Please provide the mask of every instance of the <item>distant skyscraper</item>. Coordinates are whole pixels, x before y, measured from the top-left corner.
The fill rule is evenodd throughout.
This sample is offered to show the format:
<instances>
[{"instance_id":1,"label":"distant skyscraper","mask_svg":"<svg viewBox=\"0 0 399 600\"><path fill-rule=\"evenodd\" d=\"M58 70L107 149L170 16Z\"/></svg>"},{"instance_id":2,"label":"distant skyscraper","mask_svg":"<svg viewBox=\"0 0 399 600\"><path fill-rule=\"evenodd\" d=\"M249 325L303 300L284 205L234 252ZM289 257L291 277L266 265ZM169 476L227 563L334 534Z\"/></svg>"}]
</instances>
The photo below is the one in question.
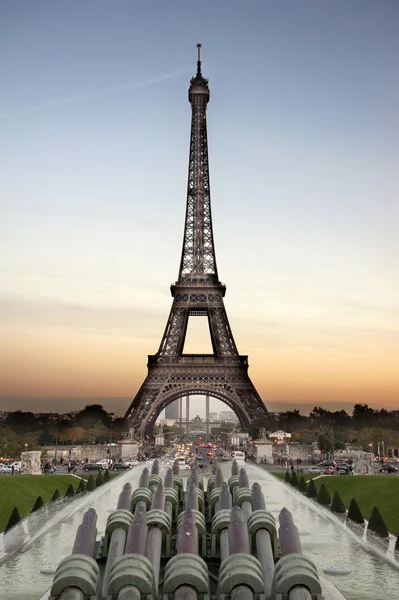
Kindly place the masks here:
<instances>
[{"instance_id":1,"label":"distant skyscraper","mask_svg":"<svg viewBox=\"0 0 399 600\"><path fill-rule=\"evenodd\" d=\"M179 399L174 401L167 406L165 410L165 417L166 419L175 420L179 420L180 418L180 401Z\"/></svg>"}]
</instances>

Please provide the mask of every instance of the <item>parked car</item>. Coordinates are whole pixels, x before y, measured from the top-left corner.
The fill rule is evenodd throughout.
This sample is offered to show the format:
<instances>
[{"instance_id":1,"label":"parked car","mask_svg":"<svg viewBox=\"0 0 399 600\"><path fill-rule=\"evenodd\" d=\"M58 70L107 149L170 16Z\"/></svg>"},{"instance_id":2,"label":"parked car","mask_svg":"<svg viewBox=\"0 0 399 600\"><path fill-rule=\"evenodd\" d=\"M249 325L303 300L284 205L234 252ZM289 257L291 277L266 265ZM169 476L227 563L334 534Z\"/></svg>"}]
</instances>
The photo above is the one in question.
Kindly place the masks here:
<instances>
[{"instance_id":1,"label":"parked car","mask_svg":"<svg viewBox=\"0 0 399 600\"><path fill-rule=\"evenodd\" d=\"M324 470L324 474L329 475L335 475L336 473L336 471L334 467L326 467Z\"/></svg>"},{"instance_id":2,"label":"parked car","mask_svg":"<svg viewBox=\"0 0 399 600\"><path fill-rule=\"evenodd\" d=\"M11 474L13 473L13 469L12 465L3 465L0 469L0 473L3 474ZM16 467L14 467L14 474L18 474L19 473L19 469Z\"/></svg>"},{"instance_id":3,"label":"parked car","mask_svg":"<svg viewBox=\"0 0 399 600\"><path fill-rule=\"evenodd\" d=\"M84 467L83 465L83 470L86 472L93 470L100 471L104 470L102 469L104 468L100 465L96 463L85 463Z\"/></svg>"},{"instance_id":4,"label":"parked car","mask_svg":"<svg viewBox=\"0 0 399 600\"><path fill-rule=\"evenodd\" d=\"M334 469L337 465L338 464L334 461L330 460L322 460L324 461L320 462L318 466L321 467L325 468L328 467L334 467Z\"/></svg>"},{"instance_id":5,"label":"parked car","mask_svg":"<svg viewBox=\"0 0 399 600\"><path fill-rule=\"evenodd\" d=\"M320 474L321 472L321 471L320 467L316 466L310 466L308 470L308 473L311 474Z\"/></svg>"},{"instance_id":6,"label":"parked car","mask_svg":"<svg viewBox=\"0 0 399 600\"><path fill-rule=\"evenodd\" d=\"M226 455L221 455L221 460L224 461L228 461L229 459L230 458Z\"/></svg>"},{"instance_id":7,"label":"parked car","mask_svg":"<svg viewBox=\"0 0 399 600\"><path fill-rule=\"evenodd\" d=\"M379 470L380 473L386 473L390 474L397 473L399 472L399 469L393 465L389 464L384 464L386 465L381 466Z\"/></svg>"},{"instance_id":8,"label":"parked car","mask_svg":"<svg viewBox=\"0 0 399 600\"><path fill-rule=\"evenodd\" d=\"M131 460L126 460L125 463L126 464L132 467L133 466L137 466L139 463L140 462L136 459L129 459Z\"/></svg>"},{"instance_id":9,"label":"parked car","mask_svg":"<svg viewBox=\"0 0 399 600\"><path fill-rule=\"evenodd\" d=\"M100 466L105 469L109 468L109 461L107 459L103 459L101 460L96 462L95 464L99 466Z\"/></svg>"},{"instance_id":10,"label":"parked car","mask_svg":"<svg viewBox=\"0 0 399 600\"><path fill-rule=\"evenodd\" d=\"M127 470L131 468L129 464L127 463L113 463L111 467L112 470L117 470L115 471L122 470Z\"/></svg>"},{"instance_id":11,"label":"parked car","mask_svg":"<svg viewBox=\"0 0 399 600\"><path fill-rule=\"evenodd\" d=\"M343 475L347 475L352 474L352 468L350 465L344 464L340 464L338 470L338 474Z\"/></svg>"}]
</instances>

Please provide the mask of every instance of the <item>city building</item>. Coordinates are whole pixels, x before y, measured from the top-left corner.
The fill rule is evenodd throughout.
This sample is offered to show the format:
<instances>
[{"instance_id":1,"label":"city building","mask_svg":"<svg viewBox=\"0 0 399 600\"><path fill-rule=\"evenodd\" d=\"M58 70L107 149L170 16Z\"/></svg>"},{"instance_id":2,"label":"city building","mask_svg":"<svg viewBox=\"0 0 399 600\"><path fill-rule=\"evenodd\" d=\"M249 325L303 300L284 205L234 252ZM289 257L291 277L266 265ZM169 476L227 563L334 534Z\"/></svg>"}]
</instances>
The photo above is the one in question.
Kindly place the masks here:
<instances>
[{"instance_id":1,"label":"city building","mask_svg":"<svg viewBox=\"0 0 399 600\"><path fill-rule=\"evenodd\" d=\"M180 399L174 401L167 406L165 410L165 419L175 421L180 419Z\"/></svg>"}]
</instances>

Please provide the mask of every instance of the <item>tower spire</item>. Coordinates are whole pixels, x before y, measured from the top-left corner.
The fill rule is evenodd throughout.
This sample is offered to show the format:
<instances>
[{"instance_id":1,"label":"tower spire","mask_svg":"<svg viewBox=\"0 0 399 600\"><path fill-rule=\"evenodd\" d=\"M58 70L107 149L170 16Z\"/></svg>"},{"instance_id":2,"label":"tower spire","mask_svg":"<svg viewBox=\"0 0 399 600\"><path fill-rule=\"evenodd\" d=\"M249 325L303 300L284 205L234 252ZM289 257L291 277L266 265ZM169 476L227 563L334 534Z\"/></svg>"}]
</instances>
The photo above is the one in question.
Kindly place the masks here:
<instances>
[{"instance_id":1,"label":"tower spire","mask_svg":"<svg viewBox=\"0 0 399 600\"><path fill-rule=\"evenodd\" d=\"M198 54L197 63L197 72L196 76L198 77L202 77L201 68L201 58L200 53L202 45L203 44L197 44L197 50Z\"/></svg>"}]
</instances>

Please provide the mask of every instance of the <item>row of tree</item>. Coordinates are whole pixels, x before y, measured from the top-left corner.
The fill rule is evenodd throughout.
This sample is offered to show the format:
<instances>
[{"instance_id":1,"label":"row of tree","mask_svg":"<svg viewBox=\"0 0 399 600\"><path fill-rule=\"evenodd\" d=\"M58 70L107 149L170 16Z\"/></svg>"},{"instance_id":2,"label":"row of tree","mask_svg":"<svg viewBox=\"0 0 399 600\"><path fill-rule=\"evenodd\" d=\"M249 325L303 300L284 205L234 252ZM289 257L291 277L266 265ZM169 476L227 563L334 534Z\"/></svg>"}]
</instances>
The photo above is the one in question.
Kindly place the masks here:
<instances>
[{"instance_id":1,"label":"row of tree","mask_svg":"<svg viewBox=\"0 0 399 600\"><path fill-rule=\"evenodd\" d=\"M253 438L258 438L261 427L270 432L281 429L293 434L293 441L306 444L317 441L320 449L327 453L341 448L348 444L357 444L367 451L372 447L376 453L379 442L388 446L399 447L399 411L374 410L365 404L356 404L351 415L343 411L329 411L318 406L314 407L309 416L301 415L299 410L288 411L275 415L263 415L253 421L248 431ZM108 443L121 439L129 427L123 418L117 417L111 412L107 412L100 404L86 405L82 410L64 414L52 413L37 413L17 411L6 413L0 421L0 454L4 457L16 457L21 450L32 449L47 445ZM228 423L212 426L212 434L218 438L228 437L231 430ZM179 426L163 429L168 437L179 436Z\"/></svg>"}]
</instances>

